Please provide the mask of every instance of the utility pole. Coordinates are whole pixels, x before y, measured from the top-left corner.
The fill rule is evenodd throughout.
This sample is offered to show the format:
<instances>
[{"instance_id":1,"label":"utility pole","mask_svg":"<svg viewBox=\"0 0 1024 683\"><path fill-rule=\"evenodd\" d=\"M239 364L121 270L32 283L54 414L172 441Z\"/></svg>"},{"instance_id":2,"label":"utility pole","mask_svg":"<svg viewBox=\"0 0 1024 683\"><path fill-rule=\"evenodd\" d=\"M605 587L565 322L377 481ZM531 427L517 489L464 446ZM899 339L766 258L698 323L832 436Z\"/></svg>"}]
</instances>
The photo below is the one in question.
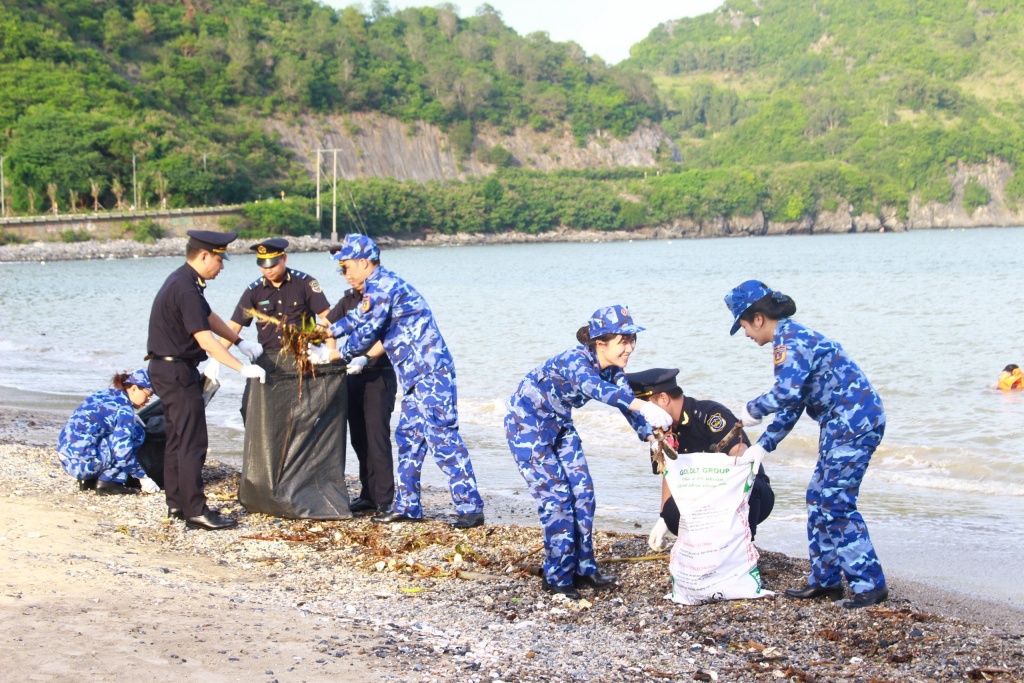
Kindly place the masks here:
<instances>
[{"instance_id":1,"label":"utility pole","mask_svg":"<svg viewBox=\"0 0 1024 683\"><path fill-rule=\"evenodd\" d=\"M332 243L336 243L338 240L337 225L337 203L336 199L337 191L337 148L333 150L333 171L332 224Z\"/></svg>"},{"instance_id":2,"label":"utility pole","mask_svg":"<svg viewBox=\"0 0 1024 683\"><path fill-rule=\"evenodd\" d=\"M332 229L331 238L332 242L338 242L337 219L337 184L338 162L338 152L342 150L336 148L328 149L316 149L316 165L317 169L316 178L317 191L316 200L317 221L319 226L322 219L321 184L323 153L328 152L332 153Z\"/></svg>"},{"instance_id":3,"label":"utility pole","mask_svg":"<svg viewBox=\"0 0 1024 683\"><path fill-rule=\"evenodd\" d=\"M207 173L207 154L205 153L204 152L203 156L204 174Z\"/></svg>"},{"instance_id":4,"label":"utility pole","mask_svg":"<svg viewBox=\"0 0 1024 683\"><path fill-rule=\"evenodd\" d=\"M0 211L3 217L7 217L7 206L5 200L5 190L4 167L4 157L0 154Z\"/></svg>"},{"instance_id":5,"label":"utility pole","mask_svg":"<svg viewBox=\"0 0 1024 683\"><path fill-rule=\"evenodd\" d=\"M139 207L138 199L136 179L136 156L134 153L132 158L133 174L133 206L137 211Z\"/></svg>"}]
</instances>

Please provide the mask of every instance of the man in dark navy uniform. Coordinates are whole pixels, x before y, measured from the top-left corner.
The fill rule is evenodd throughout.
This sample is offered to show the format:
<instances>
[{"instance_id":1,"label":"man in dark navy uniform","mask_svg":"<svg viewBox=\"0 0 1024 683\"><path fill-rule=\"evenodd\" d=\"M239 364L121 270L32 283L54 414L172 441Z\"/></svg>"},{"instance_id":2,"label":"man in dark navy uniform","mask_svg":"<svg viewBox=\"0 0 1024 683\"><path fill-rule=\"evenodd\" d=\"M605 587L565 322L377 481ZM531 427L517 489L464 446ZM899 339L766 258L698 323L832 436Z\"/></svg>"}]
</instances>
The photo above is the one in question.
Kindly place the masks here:
<instances>
[{"instance_id":1,"label":"man in dark navy uniform","mask_svg":"<svg viewBox=\"0 0 1024 683\"><path fill-rule=\"evenodd\" d=\"M349 505L352 512L375 511L381 514L390 513L395 491L390 421L397 395L397 379L393 366L384 351L382 343L378 339L365 355L354 358L348 365L348 415L349 435L359 463L360 495ZM362 288L349 281L352 286L326 316L331 324L343 318L362 302ZM333 349L326 360L337 360L341 356Z\"/></svg>"},{"instance_id":2,"label":"man in dark navy uniform","mask_svg":"<svg viewBox=\"0 0 1024 683\"><path fill-rule=\"evenodd\" d=\"M154 390L159 392L166 420L166 443L164 477L168 516L185 520L188 527L211 530L234 527L238 522L208 508L203 490L202 471L208 448L207 426L198 365L209 356L251 379L265 380L265 371L257 365L244 365L229 353L213 334L229 339L251 362L263 352L260 344L243 340L211 309L204 296L206 282L215 278L223 268L227 247L237 236L236 232L189 231L185 264L171 273L157 294L152 307L148 331L149 373Z\"/></svg>"},{"instance_id":3,"label":"man in dark navy uniform","mask_svg":"<svg viewBox=\"0 0 1024 683\"><path fill-rule=\"evenodd\" d=\"M326 326L326 318L330 305L318 281L305 273L287 267L287 249L289 242L282 238L271 238L250 247L256 254L256 263L263 275L250 284L241 297L227 325L236 334L253 322L253 316L248 311L256 311L292 325L302 325L305 320L315 320L318 316ZM273 372L276 367L277 356L282 347L282 333L276 323L256 321L258 339L265 353L257 362L268 372ZM248 401L248 384L243 395L241 412L244 420ZM231 344L228 337L221 341L227 346ZM332 338L327 344L334 347L335 343Z\"/></svg>"},{"instance_id":4,"label":"man in dark navy uniform","mask_svg":"<svg viewBox=\"0 0 1024 683\"><path fill-rule=\"evenodd\" d=\"M724 455L739 456L750 446L750 441L742 430L726 444L718 445L738 421L734 414L721 404L710 400L701 401L684 395L676 380L679 370L656 368L627 374L627 378L637 398L650 401L667 411L674 421L671 431L677 439L679 453L697 453L710 452L713 446ZM774 505L774 494L762 465L755 477L749 500L749 523L752 540L758 524L768 517ZM678 536L679 510L663 478L661 519L651 536L652 542L661 527ZM661 533L659 545L663 544L665 534Z\"/></svg>"}]
</instances>

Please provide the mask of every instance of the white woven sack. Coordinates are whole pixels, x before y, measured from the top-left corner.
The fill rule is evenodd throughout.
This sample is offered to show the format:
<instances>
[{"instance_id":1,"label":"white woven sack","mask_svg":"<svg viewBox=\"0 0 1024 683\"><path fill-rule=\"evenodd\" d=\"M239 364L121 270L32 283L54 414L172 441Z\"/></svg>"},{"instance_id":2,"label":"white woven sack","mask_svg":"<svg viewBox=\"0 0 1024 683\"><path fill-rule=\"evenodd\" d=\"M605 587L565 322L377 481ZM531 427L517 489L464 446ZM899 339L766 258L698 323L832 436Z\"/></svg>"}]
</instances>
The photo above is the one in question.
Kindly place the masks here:
<instances>
[{"instance_id":1,"label":"white woven sack","mask_svg":"<svg viewBox=\"0 0 1024 683\"><path fill-rule=\"evenodd\" d=\"M736 458L721 454L697 453L679 455L678 460L667 460L666 480L680 513L679 535L672 548L669 565L672 578L672 591L665 597L682 604L697 605L721 600L759 598L774 594L762 588L757 565L759 555L751 539L748 518L748 500L754 479L762 459L742 456Z\"/></svg>"}]
</instances>

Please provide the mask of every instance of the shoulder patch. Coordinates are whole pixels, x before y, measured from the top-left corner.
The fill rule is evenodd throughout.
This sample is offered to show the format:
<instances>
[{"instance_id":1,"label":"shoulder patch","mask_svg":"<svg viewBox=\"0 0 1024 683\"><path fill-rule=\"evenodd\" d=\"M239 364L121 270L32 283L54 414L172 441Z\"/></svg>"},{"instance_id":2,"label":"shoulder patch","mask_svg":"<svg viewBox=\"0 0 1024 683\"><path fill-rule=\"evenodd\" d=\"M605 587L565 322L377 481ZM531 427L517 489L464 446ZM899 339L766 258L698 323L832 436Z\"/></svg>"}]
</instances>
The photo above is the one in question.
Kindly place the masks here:
<instances>
[{"instance_id":1,"label":"shoulder patch","mask_svg":"<svg viewBox=\"0 0 1024 683\"><path fill-rule=\"evenodd\" d=\"M364 294L361 301L361 307L363 312L367 312L370 310L371 306L370 298L368 294Z\"/></svg>"},{"instance_id":2,"label":"shoulder patch","mask_svg":"<svg viewBox=\"0 0 1024 683\"><path fill-rule=\"evenodd\" d=\"M310 283L310 287L313 292L318 294L322 293L322 289L317 280L313 279Z\"/></svg>"},{"instance_id":3,"label":"shoulder patch","mask_svg":"<svg viewBox=\"0 0 1024 683\"><path fill-rule=\"evenodd\" d=\"M708 418L707 423L708 426L711 431L717 433L723 430L726 424L724 417L719 413L715 413Z\"/></svg>"},{"instance_id":4,"label":"shoulder patch","mask_svg":"<svg viewBox=\"0 0 1024 683\"><path fill-rule=\"evenodd\" d=\"M773 350L773 359L775 365L779 365L785 362L787 355L787 349L784 343L779 345L775 346Z\"/></svg>"}]
</instances>

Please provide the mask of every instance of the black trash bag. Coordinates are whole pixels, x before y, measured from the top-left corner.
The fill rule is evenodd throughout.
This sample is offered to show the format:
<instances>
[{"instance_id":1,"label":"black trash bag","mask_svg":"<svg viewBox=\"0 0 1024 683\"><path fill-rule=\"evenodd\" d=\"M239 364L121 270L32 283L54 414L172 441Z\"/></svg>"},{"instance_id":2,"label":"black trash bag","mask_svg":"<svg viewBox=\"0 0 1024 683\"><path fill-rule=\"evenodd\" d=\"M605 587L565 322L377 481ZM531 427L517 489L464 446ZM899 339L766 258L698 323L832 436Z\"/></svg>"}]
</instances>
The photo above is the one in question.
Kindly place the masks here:
<instances>
[{"instance_id":1,"label":"black trash bag","mask_svg":"<svg viewBox=\"0 0 1024 683\"><path fill-rule=\"evenodd\" d=\"M249 379L242 478L238 498L247 510L284 518L335 520L352 518L344 479L347 406L346 368L342 363L315 366L315 376L302 376L301 401L299 395L299 377L292 359L279 354L264 384Z\"/></svg>"},{"instance_id":2,"label":"black trash bag","mask_svg":"<svg viewBox=\"0 0 1024 683\"><path fill-rule=\"evenodd\" d=\"M138 416L143 422L146 434L145 440L135 455L137 461L151 479L164 489L164 462L166 443L166 420L161 402L158 397L154 397L138 412ZM204 406L208 405L220 387L220 381L204 374L200 377L203 381L203 392Z\"/></svg>"}]
</instances>

